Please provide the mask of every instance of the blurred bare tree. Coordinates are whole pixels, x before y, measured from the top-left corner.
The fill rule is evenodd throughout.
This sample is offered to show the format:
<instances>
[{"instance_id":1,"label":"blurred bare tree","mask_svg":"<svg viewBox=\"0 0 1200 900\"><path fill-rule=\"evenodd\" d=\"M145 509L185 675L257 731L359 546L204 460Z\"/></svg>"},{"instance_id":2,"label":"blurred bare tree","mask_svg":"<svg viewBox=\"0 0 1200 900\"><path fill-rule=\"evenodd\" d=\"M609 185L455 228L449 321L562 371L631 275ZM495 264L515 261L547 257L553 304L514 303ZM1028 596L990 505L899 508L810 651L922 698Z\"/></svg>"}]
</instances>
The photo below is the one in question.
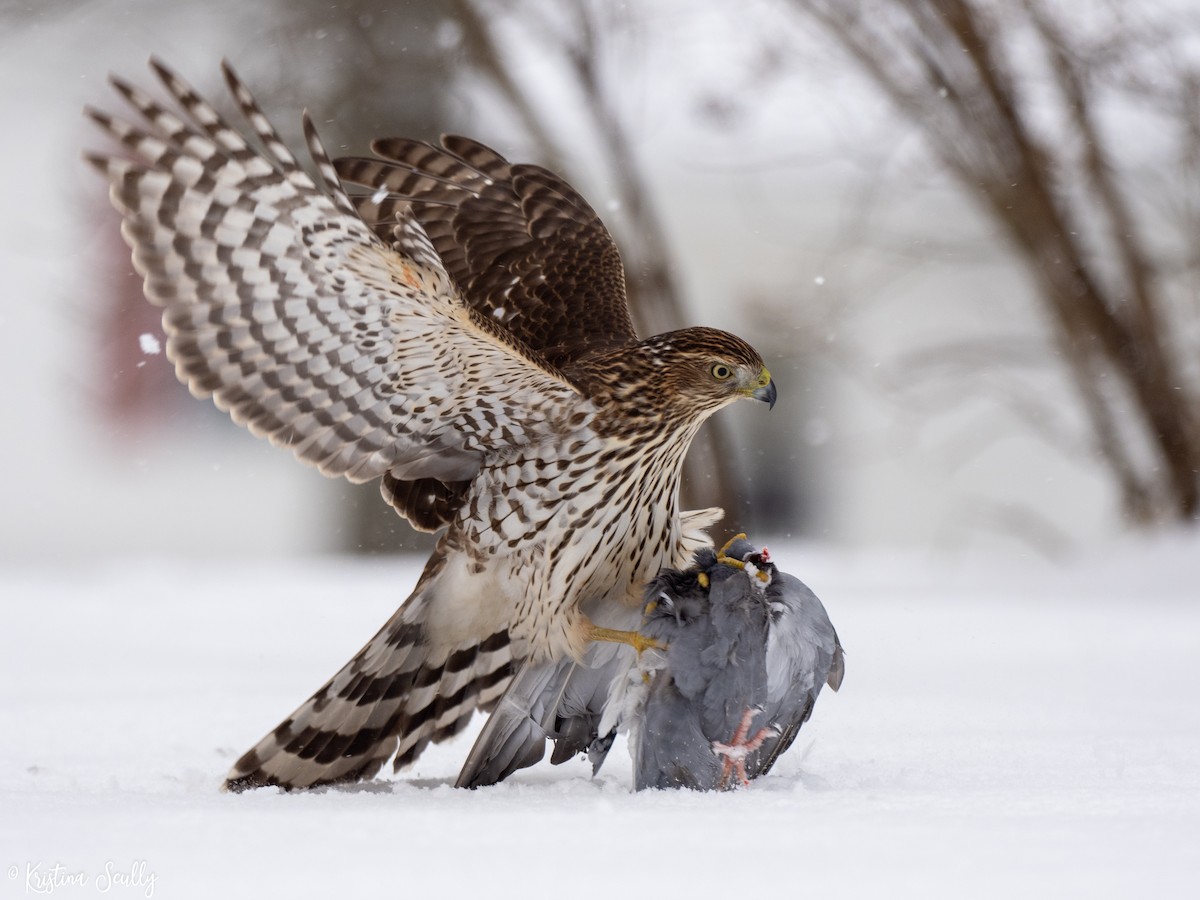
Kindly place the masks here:
<instances>
[{"instance_id":1,"label":"blurred bare tree","mask_svg":"<svg viewBox=\"0 0 1200 900\"><path fill-rule=\"evenodd\" d=\"M788 0L791 9L821 26L921 133L964 192L979 202L1029 267L1067 372L1086 412L1091 442L1119 490L1126 514L1136 524L1200 519L1200 192L1200 72L1182 42L1200 36L1200 17L1193 11L1158 8L1157 20L1137 4L1088 4L1086 17L1076 5L1031 0L1015 3L955 0L887 0L850 4L829 0ZM1167 144L1150 172L1134 151L1147 141Z\"/></svg>"}]
</instances>

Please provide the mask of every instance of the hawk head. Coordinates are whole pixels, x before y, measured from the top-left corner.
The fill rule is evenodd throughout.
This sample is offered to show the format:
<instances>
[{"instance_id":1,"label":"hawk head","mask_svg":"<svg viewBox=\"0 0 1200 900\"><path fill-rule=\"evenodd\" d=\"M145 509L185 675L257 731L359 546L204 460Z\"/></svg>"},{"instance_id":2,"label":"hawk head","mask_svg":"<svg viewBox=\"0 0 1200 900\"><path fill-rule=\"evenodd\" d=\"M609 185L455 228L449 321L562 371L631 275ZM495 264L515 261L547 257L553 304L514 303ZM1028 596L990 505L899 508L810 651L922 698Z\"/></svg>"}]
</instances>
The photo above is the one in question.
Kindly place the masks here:
<instances>
[{"instance_id":1,"label":"hawk head","mask_svg":"<svg viewBox=\"0 0 1200 900\"><path fill-rule=\"evenodd\" d=\"M777 395L775 385L760 355L748 343L734 335L717 329L696 327L658 335L642 342L640 349L648 355L651 368L657 372L655 380L661 388L684 403L694 411L705 416L738 399L747 398L760 400L773 406Z\"/></svg>"},{"instance_id":2,"label":"hawk head","mask_svg":"<svg viewBox=\"0 0 1200 900\"><path fill-rule=\"evenodd\" d=\"M696 327L661 334L632 345L593 356L586 361L585 391L603 406L611 404L622 418L651 418L664 425L678 419L680 423L698 423L719 409L738 399L756 399L773 406L777 397L776 387L760 355L744 340L718 329Z\"/></svg>"}]
</instances>

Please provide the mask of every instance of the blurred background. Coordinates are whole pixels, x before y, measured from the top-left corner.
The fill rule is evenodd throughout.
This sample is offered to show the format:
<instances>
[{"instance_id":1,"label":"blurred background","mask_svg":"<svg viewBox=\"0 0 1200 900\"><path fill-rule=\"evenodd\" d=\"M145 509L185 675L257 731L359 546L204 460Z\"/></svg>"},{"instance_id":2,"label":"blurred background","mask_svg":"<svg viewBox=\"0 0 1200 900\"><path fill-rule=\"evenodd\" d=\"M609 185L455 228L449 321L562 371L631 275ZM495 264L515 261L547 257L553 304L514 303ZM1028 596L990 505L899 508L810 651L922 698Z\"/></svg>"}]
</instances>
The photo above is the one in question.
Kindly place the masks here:
<instances>
[{"instance_id":1,"label":"blurred background","mask_svg":"<svg viewBox=\"0 0 1200 900\"><path fill-rule=\"evenodd\" d=\"M119 554L278 555L418 549L421 540L380 502L376 488L329 481L241 430L174 380L156 311L145 302L99 178L80 161L80 150L106 148L80 114L83 104L118 109L107 73L152 86L145 59L155 53L228 111L217 62L228 57L293 147L307 107L332 153L364 153L371 137L465 132L518 161L539 161L566 176L601 214L621 245L642 334L702 323L737 332L759 348L776 378L782 399L773 412L743 404L710 421L685 484L690 505L725 504L728 524L762 535L954 553L995 548L1058 557L1132 531L1159 533L1196 525L1200 501L1200 11L1184 0L1142 2L810 2L795 0L605 2L548 0L157 2L149 0L0 1L0 70L5 133L0 226L0 371L5 379L0 554L11 564L68 561Z\"/></svg>"}]
</instances>

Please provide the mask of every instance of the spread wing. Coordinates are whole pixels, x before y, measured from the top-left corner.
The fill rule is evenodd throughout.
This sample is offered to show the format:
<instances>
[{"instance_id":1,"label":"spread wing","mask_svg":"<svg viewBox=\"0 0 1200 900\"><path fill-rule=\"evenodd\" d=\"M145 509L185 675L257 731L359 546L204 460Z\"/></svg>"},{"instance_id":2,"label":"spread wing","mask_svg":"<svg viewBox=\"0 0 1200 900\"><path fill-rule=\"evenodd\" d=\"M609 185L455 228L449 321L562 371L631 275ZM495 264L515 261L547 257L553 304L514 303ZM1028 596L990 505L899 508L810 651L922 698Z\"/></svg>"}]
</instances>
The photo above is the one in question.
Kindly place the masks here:
<instances>
[{"instance_id":1,"label":"spread wing","mask_svg":"<svg viewBox=\"0 0 1200 900\"><path fill-rule=\"evenodd\" d=\"M177 76L154 60L152 66L183 112L179 115L118 79L112 83L144 121L135 126L91 109L89 115L127 148L133 159L96 155L87 157L109 179L112 202L124 217L123 230L150 300L162 307L168 354L195 396L209 396L236 421L329 474L359 482L382 476L415 496L407 500L437 525L486 457L564 431L571 416L586 411L586 403L552 364L464 303L427 235L411 216L395 220L387 245L359 218L306 115L306 143L320 174L314 179L300 166L228 65L222 67L230 90L251 127L251 138L234 128Z\"/></svg>"},{"instance_id":2,"label":"spread wing","mask_svg":"<svg viewBox=\"0 0 1200 900\"><path fill-rule=\"evenodd\" d=\"M464 137L444 136L440 146L403 138L376 140L371 147L377 158L340 158L334 164L342 179L364 186L368 192L354 198L359 213L381 239L390 243L403 236L403 223L410 214L420 222L468 305L563 370L592 352L627 345L637 340L628 309L623 269L617 247L597 214L571 186L549 171L534 165L513 165L489 147Z\"/></svg>"}]
</instances>

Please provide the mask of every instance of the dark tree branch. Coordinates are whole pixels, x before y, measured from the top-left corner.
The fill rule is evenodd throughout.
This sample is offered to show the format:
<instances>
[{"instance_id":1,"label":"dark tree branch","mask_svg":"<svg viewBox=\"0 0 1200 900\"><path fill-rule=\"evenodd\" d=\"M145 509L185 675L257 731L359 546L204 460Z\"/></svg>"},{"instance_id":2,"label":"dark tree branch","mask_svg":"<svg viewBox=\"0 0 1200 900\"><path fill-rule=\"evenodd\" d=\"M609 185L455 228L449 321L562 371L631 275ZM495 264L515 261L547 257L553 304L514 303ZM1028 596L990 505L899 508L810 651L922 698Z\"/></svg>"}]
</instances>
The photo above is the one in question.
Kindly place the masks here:
<instances>
[{"instance_id":1,"label":"dark tree branch","mask_svg":"<svg viewBox=\"0 0 1200 900\"><path fill-rule=\"evenodd\" d=\"M1112 151L1096 123L1096 98L1089 92L1090 72L1081 68L1067 41L1036 0L1025 0L1023 7L1047 55L1066 108L1067 122L1082 140L1087 208L1083 209L1059 183L1073 170L1061 147L1042 145L1031 132L1028 110L1004 53L1004 26L966 0L913 0L889 3L887 16L831 0L794 0L828 31L900 110L922 128L936 154L969 194L981 198L1031 267L1091 425L1095 446L1119 485L1132 518L1144 520L1166 516L1192 522L1200 512L1200 435L1197 430L1195 389L1180 372L1162 322L1162 299L1154 261L1147 252L1138 225L1117 183ZM1101 250L1119 263L1121 284L1107 284L1078 227L1098 212L1104 217ZM1158 464L1135 464L1135 443L1155 448ZM1132 408L1142 424L1131 433L1123 410Z\"/></svg>"}]
</instances>

